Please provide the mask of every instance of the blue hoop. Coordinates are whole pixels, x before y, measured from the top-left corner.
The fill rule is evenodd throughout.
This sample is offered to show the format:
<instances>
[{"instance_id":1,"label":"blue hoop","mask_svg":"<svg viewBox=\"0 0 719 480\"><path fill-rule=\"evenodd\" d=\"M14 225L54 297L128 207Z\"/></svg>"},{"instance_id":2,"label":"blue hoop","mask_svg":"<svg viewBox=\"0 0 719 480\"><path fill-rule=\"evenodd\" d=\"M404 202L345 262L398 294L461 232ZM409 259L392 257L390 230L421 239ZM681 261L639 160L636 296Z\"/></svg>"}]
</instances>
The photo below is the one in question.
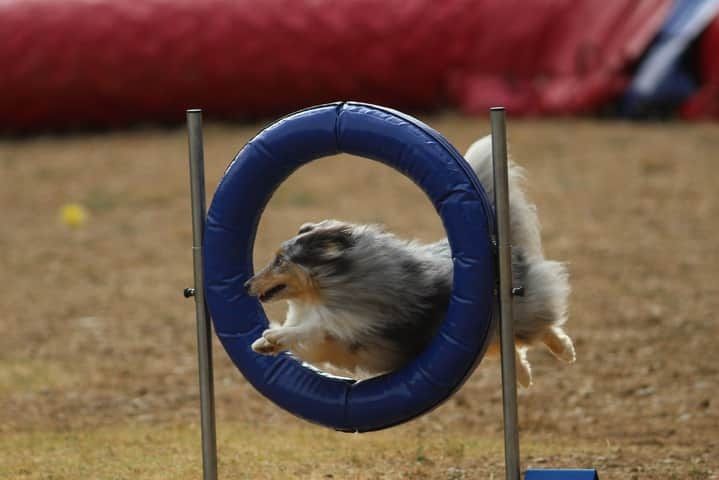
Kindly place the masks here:
<instances>
[{"instance_id":1,"label":"blue hoop","mask_svg":"<svg viewBox=\"0 0 719 480\"><path fill-rule=\"evenodd\" d=\"M462 156L438 133L416 119L393 110L368 104L348 102L317 106L290 115L265 128L239 152L228 168L216 192L208 213L204 244L206 297L217 334L231 359L255 388L279 406L307 420L343 431L368 431L382 429L407 421L436 407L458 389L474 369L486 348L494 321L495 260L491 243L494 223L492 209L476 177ZM413 180L426 193L441 216L452 249L454 269L453 286L448 312L439 332L425 351L402 369L383 376L360 382L326 376L302 365L288 355L273 357L258 355L249 346L269 324L258 300L246 294L241 285L253 275L252 251L257 227L262 213L274 190L296 169L312 160L344 152L377 160L394 168Z\"/></svg>"}]
</instances>

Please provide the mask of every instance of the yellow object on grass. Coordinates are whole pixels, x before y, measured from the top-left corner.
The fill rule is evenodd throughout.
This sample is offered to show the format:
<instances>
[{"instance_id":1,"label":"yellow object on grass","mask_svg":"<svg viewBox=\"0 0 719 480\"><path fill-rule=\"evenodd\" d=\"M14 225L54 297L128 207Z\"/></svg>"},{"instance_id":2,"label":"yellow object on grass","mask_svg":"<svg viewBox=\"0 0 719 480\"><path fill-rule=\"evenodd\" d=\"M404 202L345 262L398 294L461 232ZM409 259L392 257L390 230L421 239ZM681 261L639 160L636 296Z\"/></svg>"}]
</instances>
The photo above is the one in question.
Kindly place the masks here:
<instances>
[{"instance_id":1,"label":"yellow object on grass","mask_svg":"<svg viewBox=\"0 0 719 480\"><path fill-rule=\"evenodd\" d=\"M86 222L88 218L88 213L85 207L79 204L73 203L62 205L60 212L60 218L65 225L75 228L83 226Z\"/></svg>"}]
</instances>

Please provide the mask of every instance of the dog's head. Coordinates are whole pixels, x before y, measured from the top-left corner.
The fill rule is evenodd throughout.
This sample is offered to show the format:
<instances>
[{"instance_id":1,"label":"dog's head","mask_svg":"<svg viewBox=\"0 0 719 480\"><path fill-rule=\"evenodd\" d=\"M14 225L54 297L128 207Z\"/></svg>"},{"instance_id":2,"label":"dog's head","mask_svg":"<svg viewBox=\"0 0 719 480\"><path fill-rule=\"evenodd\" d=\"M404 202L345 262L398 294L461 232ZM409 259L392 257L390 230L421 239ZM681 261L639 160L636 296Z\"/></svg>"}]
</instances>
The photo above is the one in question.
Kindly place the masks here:
<instances>
[{"instance_id":1,"label":"dog's head","mask_svg":"<svg viewBox=\"0 0 719 480\"><path fill-rule=\"evenodd\" d=\"M249 295L257 296L263 303L278 300L297 300L314 303L319 302L322 297L322 287L327 279L339 276L350 268L350 260L348 252L354 246L354 225L334 220L326 220L318 223L308 223L301 226L296 236L284 242L276 253L273 260L244 284Z\"/></svg>"}]
</instances>

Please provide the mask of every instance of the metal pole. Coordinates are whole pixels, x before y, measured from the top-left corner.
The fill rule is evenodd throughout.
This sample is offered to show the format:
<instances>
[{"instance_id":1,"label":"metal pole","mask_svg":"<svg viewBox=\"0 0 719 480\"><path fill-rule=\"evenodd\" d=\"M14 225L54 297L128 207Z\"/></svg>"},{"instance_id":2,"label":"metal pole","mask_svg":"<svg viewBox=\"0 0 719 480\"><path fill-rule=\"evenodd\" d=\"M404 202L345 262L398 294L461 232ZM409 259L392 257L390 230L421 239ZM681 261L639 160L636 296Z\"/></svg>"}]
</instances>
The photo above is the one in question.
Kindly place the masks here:
<instances>
[{"instance_id":1,"label":"metal pole","mask_svg":"<svg viewBox=\"0 0 719 480\"><path fill-rule=\"evenodd\" d=\"M506 480L520 480L517 396L515 354L512 309L512 274L508 175L508 164L506 142L506 130L505 111L503 107L492 107L490 113L494 178L495 214L496 212L499 277L500 346L503 395L503 407Z\"/></svg>"},{"instance_id":2,"label":"metal pole","mask_svg":"<svg viewBox=\"0 0 719 480\"><path fill-rule=\"evenodd\" d=\"M186 290L186 296L190 295L194 296L196 308L201 424L201 436L204 480L217 480L216 432L211 341L211 329L208 312L205 301L204 282L204 266L202 250L206 215L205 192L204 163L202 127L202 111L198 109L191 109L186 112L188 132L193 238L194 289Z\"/></svg>"}]
</instances>

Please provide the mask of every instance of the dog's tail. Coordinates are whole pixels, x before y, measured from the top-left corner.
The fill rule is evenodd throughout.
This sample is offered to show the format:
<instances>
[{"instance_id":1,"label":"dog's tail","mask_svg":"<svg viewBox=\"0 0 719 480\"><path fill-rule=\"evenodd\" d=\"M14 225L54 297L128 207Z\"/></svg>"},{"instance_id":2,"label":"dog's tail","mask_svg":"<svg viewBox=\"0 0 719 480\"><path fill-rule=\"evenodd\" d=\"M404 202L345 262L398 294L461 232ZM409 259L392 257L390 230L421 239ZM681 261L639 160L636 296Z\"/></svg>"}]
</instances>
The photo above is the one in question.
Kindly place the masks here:
<instances>
[{"instance_id":1,"label":"dog's tail","mask_svg":"<svg viewBox=\"0 0 719 480\"><path fill-rule=\"evenodd\" d=\"M510 195L510 212L512 243L520 247L526 257L543 257L540 235L540 226L535 206L528 201L522 187L524 180L524 169L510 160L509 165L509 175L508 179ZM494 189L491 136L488 135L479 139L471 145L465 154L465 158L471 166L492 203L494 203Z\"/></svg>"},{"instance_id":2,"label":"dog's tail","mask_svg":"<svg viewBox=\"0 0 719 480\"><path fill-rule=\"evenodd\" d=\"M528 201L523 189L524 170L510 160L509 170L510 226L513 250L513 284L524 286L524 296L515 296L513 304L513 314L515 337L523 343L529 344L541 341L559 358L566 361L574 361L574 350L571 339L565 334L561 327L567 319L568 301L570 291L569 276L565 264L545 259L542 250L540 234L540 227L535 206ZM472 144L465 155L489 197L490 201L494 201L492 151L491 136L485 136Z\"/></svg>"},{"instance_id":3,"label":"dog's tail","mask_svg":"<svg viewBox=\"0 0 719 480\"><path fill-rule=\"evenodd\" d=\"M493 176L492 153L492 148L491 136L487 135L474 142L469 148L465 154L465 158L471 166L491 200L493 200Z\"/></svg>"}]
</instances>

